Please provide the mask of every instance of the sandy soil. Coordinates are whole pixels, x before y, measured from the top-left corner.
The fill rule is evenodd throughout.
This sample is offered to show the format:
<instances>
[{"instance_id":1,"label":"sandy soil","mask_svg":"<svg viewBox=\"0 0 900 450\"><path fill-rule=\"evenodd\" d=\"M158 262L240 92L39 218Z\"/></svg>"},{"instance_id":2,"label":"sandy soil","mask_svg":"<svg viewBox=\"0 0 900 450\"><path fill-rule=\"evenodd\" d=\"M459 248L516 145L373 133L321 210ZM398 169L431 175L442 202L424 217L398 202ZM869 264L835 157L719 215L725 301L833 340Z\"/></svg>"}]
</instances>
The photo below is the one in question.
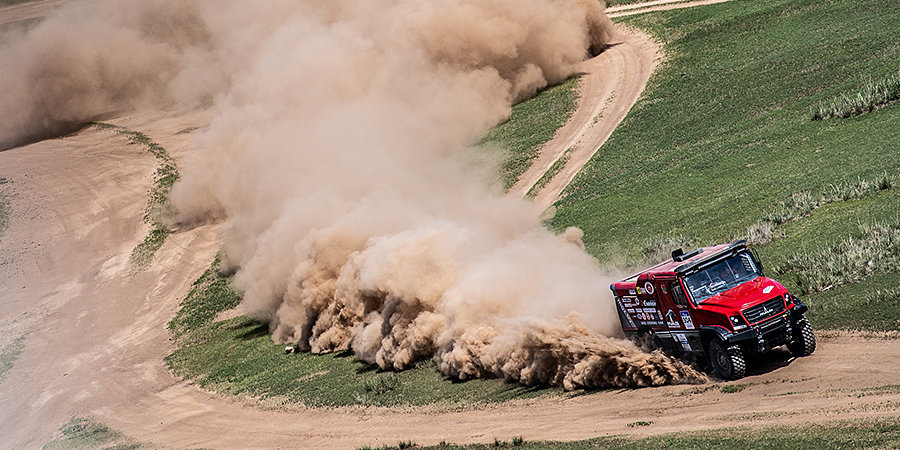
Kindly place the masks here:
<instances>
[{"instance_id":1,"label":"sandy soil","mask_svg":"<svg viewBox=\"0 0 900 450\"><path fill-rule=\"evenodd\" d=\"M900 411L900 393L895 389L869 389L898 383L896 374L900 368L900 341L841 334L822 338L815 355L794 361L782 352L739 382L750 385L741 392L726 395L712 385L605 391L568 399L549 399L511 403L463 412L443 412L427 409L307 409L273 410L206 392L172 377L162 360L173 348L165 326L193 281L206 269L219 245L220 228L207 226L171 234L147 271L131 273L127 257L148 231L141 219L156 162L145 150L111 131L93 128L72 135L0 152L0 176L11 181L2 187L14 210L10 225L0 242L0 346L26 333L26 349L0 384L0 448L36 448L50 440L62 424L75 415L89 415L141 441L164 447L339 447L391 444L408 439L424 445L444 440L462 443L514 438L570 440L614 434L645 434L741 425L758 426L774 423L800 424L861 417L897 416ZM181 161L191 149L191 131L206 124L209 118L201 112L147 112L113 120L116 124L144 132ZM613 116L605 102L612 94L589 95L602 103L587 115L589 123L602 111L598 124ZM634 33L636 47L654 50L641 61L655 61L655 46ZM650 426L627 428L634 421L652 421ZM624 43L611 49L629 49Z\"/></svg>"}]
</instances>

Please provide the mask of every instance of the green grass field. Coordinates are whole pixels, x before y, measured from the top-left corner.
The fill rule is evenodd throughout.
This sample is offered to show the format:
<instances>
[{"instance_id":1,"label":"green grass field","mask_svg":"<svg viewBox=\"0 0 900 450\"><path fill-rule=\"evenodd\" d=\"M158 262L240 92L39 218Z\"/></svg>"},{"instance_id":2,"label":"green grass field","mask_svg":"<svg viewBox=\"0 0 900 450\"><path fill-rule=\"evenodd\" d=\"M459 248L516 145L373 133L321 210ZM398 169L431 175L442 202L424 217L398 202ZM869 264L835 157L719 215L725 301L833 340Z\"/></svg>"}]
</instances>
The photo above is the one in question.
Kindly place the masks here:
<instances>
[{"instance_id":1,"label":"green grass field","mask_svg":"<svg viewBox=\"0 0 900 450\"><path fill-rule=\"evenodd\" d=\"M893 102L853 118L810 119L813 108L896 72L900 53L895 24L900 23L900 11L892 1L845 2L833 0L738 0L728 3L636 16L624 21L652 33L664 46L667 57L624 122L565 193L551 227L581 226L588 250L604 264L638 267L656 255L666 255L676 242L697 246L746 237L750 229L769 224L758 245L767 273L802 295L810 309L808 315L816 329L900 330L900 188L883 183L900 175L900 106ZM544 395L564 395L559 390L526 388L494 380L477 380L460 383L440 377L429 361L401 373L382 372L347 355L286 354L269 340L267 325L242 317L215 323L213 317L238 303L240 297L214 269L200 279L171 325L180 347L167 361L176 373L219 392L260 397L276 404L298 402L311 405L462 405ZM508 185L526 169L537 148L555 132L545 113L553 102L555 114L570 115L576 81L569 81L515 107L511 119L487 134L486 143L510 149L510 159L501 176ZM722 439L715 435L698 441L711 448ZM647 441L656 448L669 441ZM758 442L748 437L733 444Z\"/></svg>"}]
</instances>

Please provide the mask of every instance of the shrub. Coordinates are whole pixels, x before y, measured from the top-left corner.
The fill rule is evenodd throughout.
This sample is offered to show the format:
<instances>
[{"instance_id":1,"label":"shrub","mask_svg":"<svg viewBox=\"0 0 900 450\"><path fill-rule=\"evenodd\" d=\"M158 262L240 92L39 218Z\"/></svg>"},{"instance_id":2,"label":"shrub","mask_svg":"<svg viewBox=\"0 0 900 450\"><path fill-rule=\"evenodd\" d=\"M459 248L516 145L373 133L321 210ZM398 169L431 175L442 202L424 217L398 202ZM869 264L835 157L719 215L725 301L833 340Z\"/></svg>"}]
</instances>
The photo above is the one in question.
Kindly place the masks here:
<instances>
[{"instance_id":1,"label":"shrub","mask_svg":"<svg viewBox=\"0 0 900 450\"><path fill-rule=\"evenodd\" d=\"M398 375L394 373L388 373L383 376L366 380L364 384L367 392L371 392L378 395L382 395L391 391L399 387L401 383L401 381Z\"/></svg>"}]
</instances>

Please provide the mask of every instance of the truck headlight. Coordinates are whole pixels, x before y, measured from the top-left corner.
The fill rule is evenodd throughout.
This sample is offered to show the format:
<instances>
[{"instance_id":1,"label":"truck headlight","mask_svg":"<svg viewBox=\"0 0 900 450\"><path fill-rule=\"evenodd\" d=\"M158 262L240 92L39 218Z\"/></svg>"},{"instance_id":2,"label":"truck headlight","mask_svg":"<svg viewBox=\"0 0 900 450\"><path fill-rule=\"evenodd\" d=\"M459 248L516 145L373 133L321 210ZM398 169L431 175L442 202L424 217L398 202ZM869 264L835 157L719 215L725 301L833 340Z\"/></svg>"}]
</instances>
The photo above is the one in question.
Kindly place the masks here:
<instances>
[{"instance_id":1,"label":"truck headlight","mask_svg":"<svg viewBox=\"0 0 900 450\"><path fill-rule=\"evenodd\" d=\"M735 331L739 331L744 329L748 327L747 326L741 316L737 315L730 317L730 321Z\"/></svg>"}]
</instances>

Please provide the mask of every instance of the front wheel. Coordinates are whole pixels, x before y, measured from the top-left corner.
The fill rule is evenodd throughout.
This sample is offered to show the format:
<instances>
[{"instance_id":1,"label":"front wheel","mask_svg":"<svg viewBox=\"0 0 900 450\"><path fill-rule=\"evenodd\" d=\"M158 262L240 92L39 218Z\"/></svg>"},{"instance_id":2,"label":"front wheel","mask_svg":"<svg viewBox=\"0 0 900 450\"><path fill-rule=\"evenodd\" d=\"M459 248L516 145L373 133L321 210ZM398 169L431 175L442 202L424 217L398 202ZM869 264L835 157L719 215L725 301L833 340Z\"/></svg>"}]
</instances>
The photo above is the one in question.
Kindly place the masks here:
<instances>
[{"instance_id":1,"label":"front wheel","mask_svg":"<svg viewBox=\"0 0 900 450\"><path fill-rule=\"evenodd\" d=\"M738 345L726 346L724 342L718 339L714 339L710 344L709 349L709 356L710 362L715 372L724 379L738 379L744 377L746 370L746 362L742 350Z\"/></svg>"},{"instance_id":2,"label":"front wheel","mask_svg":"<svg viewBox=\"0 0 900 450\"><path fill-rule=\"evenodd\" d=\"M798 357L808 356L814 352L816 348L816 340L811 326L804 317L793 326L793 342L788 346L793 356Z\"/></svg>"}]
</instances>

